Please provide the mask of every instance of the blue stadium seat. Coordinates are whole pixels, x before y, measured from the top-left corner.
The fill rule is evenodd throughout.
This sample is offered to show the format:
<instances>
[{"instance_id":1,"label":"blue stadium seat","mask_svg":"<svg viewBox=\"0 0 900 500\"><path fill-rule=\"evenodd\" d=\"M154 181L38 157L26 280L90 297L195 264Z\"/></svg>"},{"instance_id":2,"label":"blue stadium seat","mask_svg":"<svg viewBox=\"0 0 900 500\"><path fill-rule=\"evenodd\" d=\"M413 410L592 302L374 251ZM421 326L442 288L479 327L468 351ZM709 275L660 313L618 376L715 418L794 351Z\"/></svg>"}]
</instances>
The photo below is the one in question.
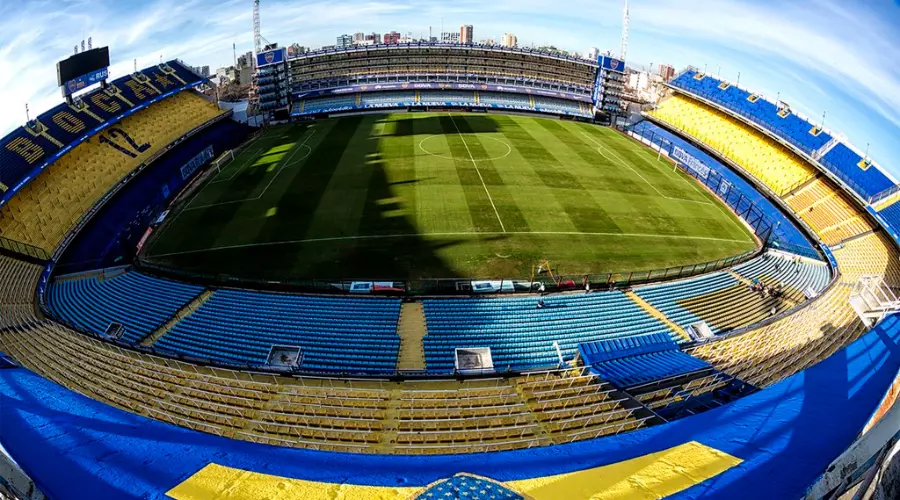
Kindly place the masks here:
<instances>
[{"instance_id":1,"label":"blue stadium seat","mask_svg":"<svg viewBox=\"0 0 900 500\"><path fill-rule=\"evenodd\" d=\"M586 365L590 365L592 370L603 378L620 387L629 387L710 368L709 363L682 352L674 341L665 334L654 333L593 342L579 345L579 350Z\"/></svg>"},{"instance_id":2,"label":"blue stadium seat","mask_svg":"<svg viewBox=\"0 0 900 500\"><path fill-rule=\"evenodd\" d=\"M861 165L865 165L861 156L842 143L838 143L820 159L820 163L843 179L855 190L866 199L892 187L894 183L882 172L874 166L869 166L864 170Z\"/></svg>"},{"instance_id":3,"label":"blue stadium seat","mask_svg":"<svg viewBox=\"0 0 900 500\"><path fill-rule=\"evenodd\" d=\"M162 351L205 358L227 363L245 365L261 365L266 363L272 345L299 346L302 351L302 369L312 371L355 373L389 373L395 370L400 340L396 331L401 301L396 299L300 296L239 290L218 290L194 312L177 324L157 341L154 347Z\"/></svg>"},{"instance_id":4,"label":"blue stadium seat","mask_svg":"<svg viewBox=\"0 0 900 500\"><path fill-rule=\"evenodd\" d=\"M112 97L103 90L98 88L78 97L86 105L87 110L79 110L65 103L60 104L38 116L35 120L43 126L44 133L53 139L32 134L22 126L0 139L0 183L8 187L13 187L34 168L41 166L56 154L65 151L94 133L96 127L119 118L169 92L177 92L204 80L177 61L173 60L161 66L154 66L140 71L152 88L136 80L135 75L128 75L109 82L111 87L119 90L121 97Z\"/></svg>"},{"instance_id":5,"label":"blue stadium seat","mask_svg":"<svg viewBox=\"0 0 900 500\"><path fill-rule=\"evenodd\" d=\"M674 338L676 334L658 320L651 316L620 292L600 292L592 294L547 296L543 299L545 307L537 309L537 297L444 299L424 300L424 307L428 331L424 341L427 370L434 373L448 373L454 370L455 348L490 347L495 368L499 370L510 368L519 370L554 366L559 362L552 342L557 341L565 359L570 361L574 357L578 344L609 338L615 338L659 331Z\"/></svg>"},{"instance_id":6,"label":"blue stadium seat","mask_svg":"<svg viewBox=\"0 0 900 500\"><path fill-rule=\"evenodd\" d=\"M122 339L134 343L138 342L171 319L176 312L200 294L205 288L157 278L134 272L127 272L108 279L101 279L98 275L57 281L48 288L48 304L52 312L60 318L92 333L103 334L112 322L121 323L125 329Z\"/></svg>"},{"instance_id":7,"label":"blue stadium seat","mask_svg":"<svg viewBox=\"0 0 900 500\"><path fill-rule=\"evenodd\" d=\"M792 113L780 113L776 105L762 98L751 100L752 94L708 75L702 75L694 70L687 70L669 83L689 93L705 98L742 116L746 119L763 127L808 154L813 155L831 142L833 137L826 132L814 133L817 126ZM819 159L819 163L844 181L865 200L895 185L879 168L863 168L859 166L863 158L844 144L838 142Z\"/></svg>"},{"instance_id":8,"label":"blue stadium seat","mask_svg":"<svg viewBox=\"0 0 900 500\"><path fill-rule=\"evenodd\" d=\"M824 132L815 134L811 132L816 126L791 113L780 115L776 105L763 99L751 100L751 93L707 75L703 75L693 70L687 70L669 83L674 86L705 98L739 114L771 131L805 152L811 154L824 146L831 140L831 136Z\"/></svg>"},{"instance_id":9,"label":"blue stadium seat","mask_svg":"<svg viewBox=\"0 0 900 500\"><path fill-rule=\"evenodd\" d=\"M801 260L797 265L787 259L779 257L775 254L768 254L732 268L736 273L748 280L761 279L765 277L769 277L785 285L790 286L802 291L811 288L818 292L824 291L830 280L830 271L825 263L812 263L806 260Z\"/></svg>"},{"instance_id":10,"label":"blue stadium seat","mask_svg":"<svg viewBox=\"0 0 900 500\"><path fill-rule=\"evenodd\" d=\"M671 320L683 328L703 320L678 304L679 301L716 292L734 286L739 283L736 279L726 272L719 272L691 279L636 288L635 292L641 297L663 313Z\"/></svg>"}]
</instances>

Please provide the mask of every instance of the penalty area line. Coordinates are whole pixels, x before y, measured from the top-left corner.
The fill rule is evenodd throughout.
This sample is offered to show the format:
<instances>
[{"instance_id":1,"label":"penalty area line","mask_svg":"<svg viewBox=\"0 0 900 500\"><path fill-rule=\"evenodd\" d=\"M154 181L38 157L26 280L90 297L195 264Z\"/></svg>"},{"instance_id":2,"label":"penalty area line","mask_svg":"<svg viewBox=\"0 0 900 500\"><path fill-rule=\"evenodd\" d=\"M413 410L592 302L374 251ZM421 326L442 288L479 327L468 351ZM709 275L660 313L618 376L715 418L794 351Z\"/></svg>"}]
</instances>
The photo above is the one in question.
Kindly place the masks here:
<instances>
[{"instance_id":1,"label":"penalty area line","mask_svg":"<svg viewBox=\"0 0 900 500\"><path fill-rule=\"evenodd\" d=\"M585 236L638 238L672 240L711 241L742 243L753 243L753 240L741 239L734 239L698 236L631 233L586 232L568 231L510 231L498 232L455 232L415 233L376 235L364 235L318 238L282 241L252 243L224 246L151 255L146 257L162 257L225 250L283 245L344 241L390 239L417 237L424 238L428 237L479 236L524 235L549 236Z\"/></svg>"},{"instance_id":2,"label":"penalty area line","mask_svg":"<svg viewBox=\"0 0 900 500\"><path fill-rule=\"evenodd\" d=\"M613 162L617 161L622 165L631 170L662 197L669 200L694 203L708 205L712 205L713 203L707 200L694 200L669 196L660 191L655 185L648 181L645 177L614 151L605 147L598 141L588 133L581 131L582 135L583 135L597 146L597 150L599 154L608 160ZM604 151L608 151L609 153L614 155L617 158L614 160L605 154Z\"/></svg>"},{"instance_id":3,"label":"penalty area line","mask_svg":"<svg viewBox=\"0 0 900 500\"><path fill-rule=\"evenodd\" d=\"M295 146L285 160L283 165L279 166L275 173L260 193L255 197L239 200L235 200L217 203L198 206L187 206L184 211L201 209L230 204L247 202L252 201L256 201L262 198L278 176L284 169L304 160L310 155L312 151L310 147L305 145L316 132L314 129L301 144ZM308 150L307 155L303 156L292 163L292 158L299 150L304 148Z\"/></svg>"}]
</instances>

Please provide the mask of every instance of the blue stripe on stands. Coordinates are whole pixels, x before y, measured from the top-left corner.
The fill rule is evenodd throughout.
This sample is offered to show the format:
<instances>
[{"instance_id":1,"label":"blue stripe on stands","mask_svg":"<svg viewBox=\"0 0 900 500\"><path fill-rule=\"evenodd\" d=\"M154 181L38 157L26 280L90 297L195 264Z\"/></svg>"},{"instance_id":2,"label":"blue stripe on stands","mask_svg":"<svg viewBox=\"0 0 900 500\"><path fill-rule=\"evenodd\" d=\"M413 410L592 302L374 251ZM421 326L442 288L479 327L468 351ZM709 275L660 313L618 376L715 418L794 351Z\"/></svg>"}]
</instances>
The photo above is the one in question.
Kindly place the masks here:
<instances>
[{"instance_id":1,"label":"blue stripe on stands","mask_svg":"<svg viewBox=\"0 0 900 500\"><path fill-rule=\"evenodd\" d=\"M695 441L743 460L739 465L668 498L673 499L729 499L796 498L854 441L894 379L900 365L900 321L894 315L850 345L817 364L766 389L719 408L667 424L600 439L543 448L479 454L477 460L465 455L431 456L369 455L282 448L227 439L158 422L93 401L20 368L0 371L0 442L49 497L63 500L81 498L88 492L93 500L137 498L166 499L164 493L211 462L233 468L313 481L390 486L423 486L463 471L501 481L548 476L617 463Z\"/></svg>"}]
</instances>

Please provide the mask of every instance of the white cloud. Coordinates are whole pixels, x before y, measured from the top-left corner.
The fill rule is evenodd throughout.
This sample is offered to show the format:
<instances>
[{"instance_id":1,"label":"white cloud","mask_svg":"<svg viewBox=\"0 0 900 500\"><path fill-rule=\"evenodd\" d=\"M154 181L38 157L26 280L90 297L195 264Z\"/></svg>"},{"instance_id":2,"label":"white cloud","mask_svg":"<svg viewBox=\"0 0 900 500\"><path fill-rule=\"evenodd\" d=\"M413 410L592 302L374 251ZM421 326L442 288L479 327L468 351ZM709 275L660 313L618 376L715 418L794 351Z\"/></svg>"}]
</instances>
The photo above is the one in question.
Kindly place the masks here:
<instances>
[{"instance_id":1,"label":"white cloud","mask_svg":"<svg viewBox=\"0 0 900 500\"><path fill-rule=\"evenodd\" d=\"M854 129L851 138L883 137L896 134L900 119L900 68L893 60L900 47L899 15L885 16L858 2L848 3L835 0L780 1L722 0L645 0L631 3L630 60L722 66L732 79L740 70L743 84L772 95L781 90L796 108L817 118L825 108ZM59 101L53 64L84 36L92 35L97 45L110 44L114 78L130 71L135 57L140 67L178 56L191 64L223 65L231 62L233 42L239 54L252 49L250 0L160 0L145 2L102 0L32 0L0 3L0 102L8 112L0 114L0 134L22 123L26 101L34 111L42 111ZM262 7L262 33L269 41L314 46L333 43L335 35L362 31L427 33L429 25L438 33L442 20L447 31L463 23L475 24L476 38L497 37L508 30L514 32L522 43L548 43L579 52L591 46L618 51L621 10L621 0L569 0L548 6L546 0L457 0L453 2L397 0L327 1L265 0ZM833 85L854 99L853 103L838 104L829 91ZM877 130L863 119L866 113L895 128L889 131ZM842 123L831 120L830 125L840 130Z\"/></svg>"}]
</instances>

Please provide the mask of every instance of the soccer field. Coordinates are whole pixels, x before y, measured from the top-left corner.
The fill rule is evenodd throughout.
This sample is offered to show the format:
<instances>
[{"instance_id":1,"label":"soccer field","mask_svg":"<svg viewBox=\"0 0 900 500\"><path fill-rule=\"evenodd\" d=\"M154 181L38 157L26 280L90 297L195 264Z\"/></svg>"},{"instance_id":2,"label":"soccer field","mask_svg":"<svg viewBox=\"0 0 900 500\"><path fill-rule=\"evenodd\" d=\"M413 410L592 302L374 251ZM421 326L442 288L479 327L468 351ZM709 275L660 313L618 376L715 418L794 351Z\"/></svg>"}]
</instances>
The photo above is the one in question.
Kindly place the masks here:
<instances>
[{"instance_id":1,"label":"soccer field","mask_svg":"<svg viewBox=\"0 0 900 500\"><path fill-rule=\"evenodd\" d=\"M144 249L144 260L202 272L253 278L286 279L381 279L529 277L534 266L546 258L561 275L645 270L714 260L753 249L757 244L745 225L715 197L653 152L610 129L577 122L518 116L448 113L375 115L323 120L315 123L272 127L241 152L159 228Z\"/></svg>"}]
</instances>

